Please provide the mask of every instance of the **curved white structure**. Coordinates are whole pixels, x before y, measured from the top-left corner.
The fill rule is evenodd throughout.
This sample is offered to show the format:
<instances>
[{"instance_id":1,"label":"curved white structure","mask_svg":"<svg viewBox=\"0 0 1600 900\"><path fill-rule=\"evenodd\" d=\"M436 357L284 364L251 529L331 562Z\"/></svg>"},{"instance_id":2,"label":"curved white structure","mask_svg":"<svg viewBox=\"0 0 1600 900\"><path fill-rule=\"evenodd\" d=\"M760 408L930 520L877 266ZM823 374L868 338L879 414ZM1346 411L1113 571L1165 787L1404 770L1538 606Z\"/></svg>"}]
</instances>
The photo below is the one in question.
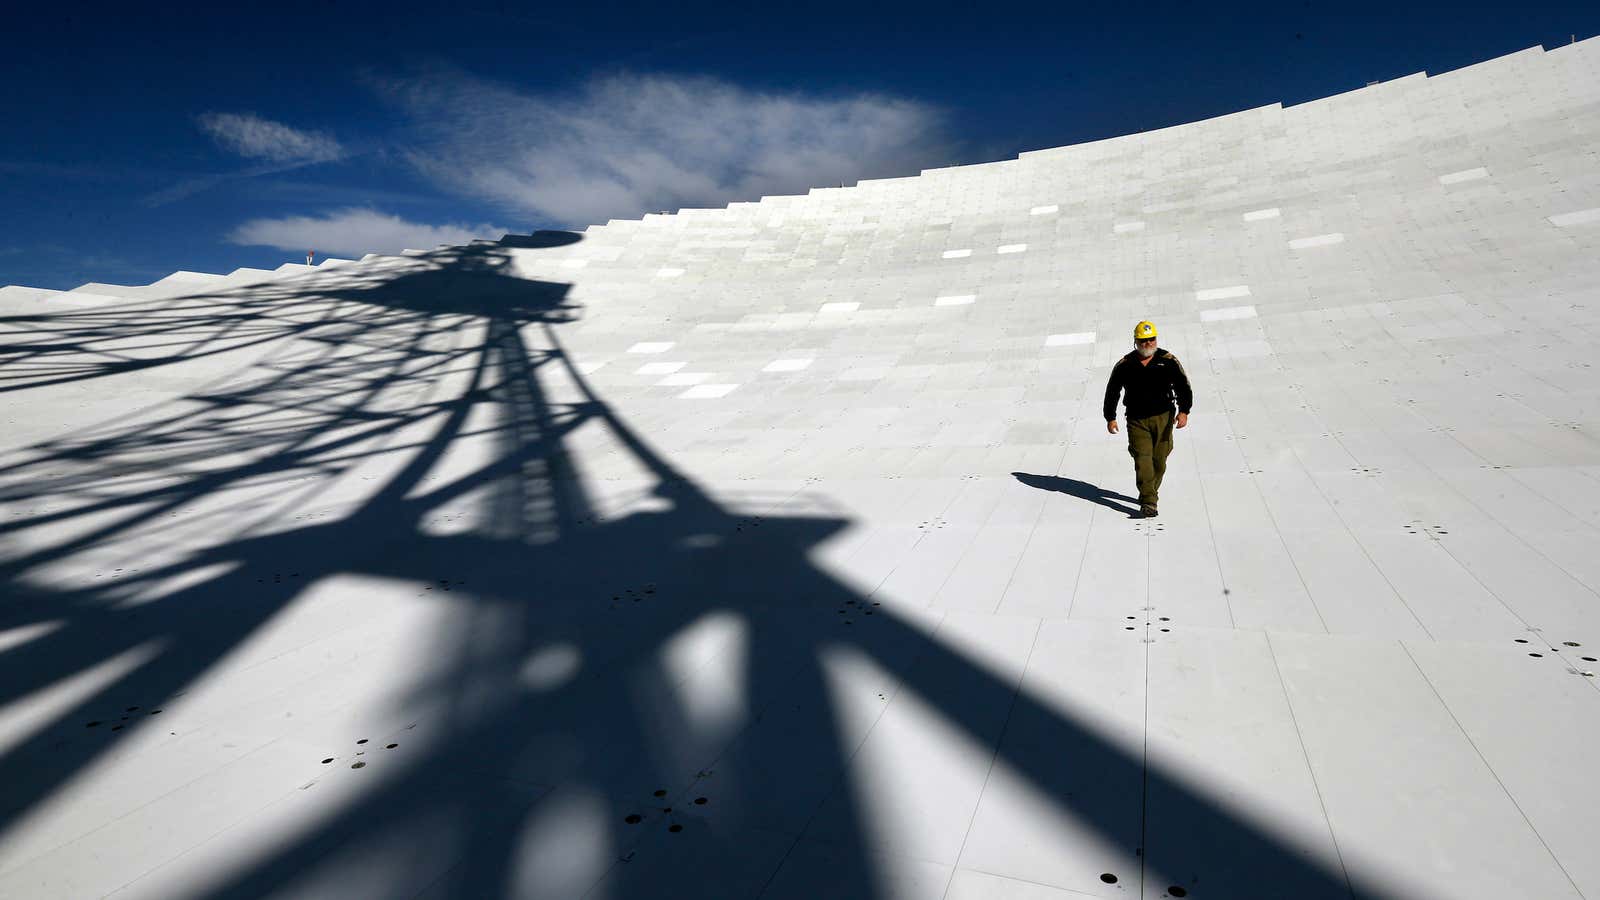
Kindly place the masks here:
<instances>
[{"instance_id":1,"label":"curved white structure","mask_svg":"<svg viewBox=\"0 0 1600 900\"><path fill-rule=\"evenodd\" d=\"M1600 325L1600 40L1317 100L908 178L463 247L218 276L181 272L149 286L0 291L0 578L0 896L1157 898L1161 897L1598 897L1600 670L1600 368L1587 347ZM1130 519L1131 463L1099 415L1105 376L1145 317L1189 369L1197 400L1168 469L1159 520Z\"/></svg>"}]
</instances>

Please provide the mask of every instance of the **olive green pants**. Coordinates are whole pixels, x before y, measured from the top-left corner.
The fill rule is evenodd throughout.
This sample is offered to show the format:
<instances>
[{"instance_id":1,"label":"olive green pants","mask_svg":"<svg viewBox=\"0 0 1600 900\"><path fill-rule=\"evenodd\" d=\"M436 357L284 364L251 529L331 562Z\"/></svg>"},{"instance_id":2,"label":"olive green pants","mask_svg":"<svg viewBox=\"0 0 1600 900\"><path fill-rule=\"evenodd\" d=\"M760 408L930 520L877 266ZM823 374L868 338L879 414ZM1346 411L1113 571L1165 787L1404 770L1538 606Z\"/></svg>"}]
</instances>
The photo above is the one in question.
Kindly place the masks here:
<instances>
[{"instance_id":1,"label":"olive green pants","mask_svg":"<svg viewBox=\"0 0 1600 900\"><path fill-rule=\"evenodd\" d=\"M1157 507L1159 488L1164 474L1167 458L1173 448L1174 415L1171 411L1154 416L1126 420L1128 450L1134 461L1140 507Z\"/></svg>"}]
</instances>

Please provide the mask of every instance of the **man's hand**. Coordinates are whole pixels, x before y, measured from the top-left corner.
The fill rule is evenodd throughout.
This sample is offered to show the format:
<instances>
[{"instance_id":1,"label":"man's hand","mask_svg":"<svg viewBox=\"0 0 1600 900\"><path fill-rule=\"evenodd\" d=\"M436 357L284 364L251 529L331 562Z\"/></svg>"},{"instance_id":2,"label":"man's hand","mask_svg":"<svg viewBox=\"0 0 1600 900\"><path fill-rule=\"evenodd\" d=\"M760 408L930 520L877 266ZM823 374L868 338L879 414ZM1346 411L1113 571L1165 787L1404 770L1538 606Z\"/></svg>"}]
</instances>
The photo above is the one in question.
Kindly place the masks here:
<instances>
[{"instance_id":1,"label":"man's hand","mask_svg":"<svg viewBox=\"0 0 1600 900\"><path fill-rule=\"evenodd\" d=\"M1111 420L1107 422L1107 427L1108 433L1114 434L1118 434L1118 422L1115 420Z\"/></svg>"},{"instance_id":2,"label":"man's hand","mask_svg":"<svg viewBox=\"0 0 1600 900\"><path fill-rule=\"evenodd\" d=\"M1180 429L1186 427L1188 420L1188 413L1178 412L1176 420L1176 427Z\"/></svg>"}]
</instances>

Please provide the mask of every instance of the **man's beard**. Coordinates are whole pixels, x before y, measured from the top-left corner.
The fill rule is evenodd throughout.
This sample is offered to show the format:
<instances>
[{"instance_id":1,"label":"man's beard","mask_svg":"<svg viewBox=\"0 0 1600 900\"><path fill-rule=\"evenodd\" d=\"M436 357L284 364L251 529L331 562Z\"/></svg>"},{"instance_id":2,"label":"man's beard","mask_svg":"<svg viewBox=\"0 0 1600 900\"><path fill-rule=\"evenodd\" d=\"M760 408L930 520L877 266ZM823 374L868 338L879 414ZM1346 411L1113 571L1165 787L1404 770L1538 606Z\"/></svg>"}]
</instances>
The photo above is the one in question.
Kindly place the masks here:
<instances>
[{"instance_id":1,"label":"man's beard","mask_svg":"<svg viewBox=\"0 0 1600 900\"><path fill-rule=\"evenodd\" d=\"M1153 356L1157 348L1153 346L1147 348L1143 347L1136 348L1141 357L1145 358L1149 358Z\"/></svg>"}]
</instances>

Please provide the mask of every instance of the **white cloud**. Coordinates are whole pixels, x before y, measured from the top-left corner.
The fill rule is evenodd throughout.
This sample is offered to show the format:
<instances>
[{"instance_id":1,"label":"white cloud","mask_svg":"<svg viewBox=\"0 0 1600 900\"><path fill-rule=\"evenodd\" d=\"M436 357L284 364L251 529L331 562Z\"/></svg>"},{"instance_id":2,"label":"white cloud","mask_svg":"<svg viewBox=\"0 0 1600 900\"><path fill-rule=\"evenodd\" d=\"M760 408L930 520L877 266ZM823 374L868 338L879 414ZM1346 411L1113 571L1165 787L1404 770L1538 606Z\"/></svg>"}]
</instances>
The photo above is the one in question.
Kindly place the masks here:
<instances>
[{"instance_id":1,"label":"white cloud","mask_svg":"<svg viewBox=\"0 0 1600 900\"><path fill-rule=\"evenodd\" d=\"M951 155L937 110L922 103L873 94L834 98L752 91L710 78L621 75L594 80L567 97L530 94L455 72L378 85L413 118L416 140L406 153L419 170L445 187L499 203L508 210L542 215L563 225L576 226L666 209L714 205L892 175L914 175L924 166L947 163Z\"/></svg>"},{"instance_id":2,"label":"white cloud","mask_svg":"<svg viewBox=\"0 0 1600 900\"><path fill-rule=\"evenodd\" d=\"M252 114L220 113L201 114L197 120L200 127L224 147L244 157L280 163L310 163L334 160L344 156L344 149L336 139L324 133L299 130Z\"/></svg>"},{"instance_id":3,"label":"white cloud","mask_svg":"<svg viewBox=\"0 0 1600 900\"><path fill-rule=\"evenodd\" d=\"M241 224L226 237L231 243L247 245L264 245L297 252L313 249L319 253L357 256L367 253L396 253L403 249L431 249L442 244L462 244L477 238L497 239L506 233L506 229L486 224L475 225L457 224L433 225L412 222L370 209L351 208L330 213L320 218L307 216L254 219Z\"/></svg>"},{"instance_id":4,"label":"white cloud","mask_svg":"<svg viewBox=\"0 0 1600 900\"><path fill-rule=\"evenodd\" d=\"M326 134L301 130L251 114L207 113L196 118L199 127L230 151L259 162L243 171L192 176L148 195L143 199L151 206L165 205L232 181L275 174L344 158L347 151L336 139Z\"/></svg>"}]
</instances>

